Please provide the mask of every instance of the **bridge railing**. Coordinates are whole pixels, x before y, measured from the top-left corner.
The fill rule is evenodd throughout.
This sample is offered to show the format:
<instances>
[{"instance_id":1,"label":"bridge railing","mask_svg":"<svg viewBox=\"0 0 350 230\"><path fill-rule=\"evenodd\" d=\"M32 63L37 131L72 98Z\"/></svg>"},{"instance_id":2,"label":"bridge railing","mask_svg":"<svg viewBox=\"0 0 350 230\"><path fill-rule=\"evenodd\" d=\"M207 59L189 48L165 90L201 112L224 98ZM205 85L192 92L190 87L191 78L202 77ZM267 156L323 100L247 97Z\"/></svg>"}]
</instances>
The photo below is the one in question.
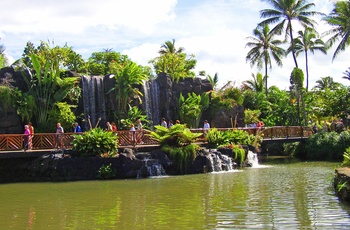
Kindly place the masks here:
<instances>
[{"instance_id":1,"label":"bridge railing","mask_svg":"<svg viewBox=\"0 0 350 230\"><path fill-rule=\"evenodd\" d=\"M311 127L291 126L287 127L283 126L277 126L275 127L269 127L260 129L258 128L237 128L235 129L243 130L253 135L263 135L263 139L274 138L306 137L309 137L312 133ZM148 130L138 131L131 132L131 131L126 130L124 131L119 131L115 134L118 135L118 143L120 147L132 146L137 145L156 145L160 143L150 138ZM9 150L20 150L24 148L24 134L0 134L0 151ZM53 133L37 133L32 136L32 143L33 149L52 149L56 146L57 134ZM72 148L72 141L75 133L63 133L61 137L65 147L68 148ZM203 133L203 129L191 129L192 132L197 133ZM205 141L204 137L202 134L197 140L197 142L201 142ZM220 131L232 130L232 128L216 128ZM134 143L133 140L137 140Z\"/></svg>"}]
</instances>

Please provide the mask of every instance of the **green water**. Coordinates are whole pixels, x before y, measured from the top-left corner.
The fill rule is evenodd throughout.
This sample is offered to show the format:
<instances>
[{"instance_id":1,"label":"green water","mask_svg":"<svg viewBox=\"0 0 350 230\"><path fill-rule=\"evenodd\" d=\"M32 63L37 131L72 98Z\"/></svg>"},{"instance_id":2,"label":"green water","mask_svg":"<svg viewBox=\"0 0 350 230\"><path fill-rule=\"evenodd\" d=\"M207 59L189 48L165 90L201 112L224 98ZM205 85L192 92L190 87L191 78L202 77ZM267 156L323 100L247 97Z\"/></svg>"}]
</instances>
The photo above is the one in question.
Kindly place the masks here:
<instances>
[{"instance_id":1,"label":"green water","mask_svg":"<svg viewBox=\"0 0 350 230\"><path fill-rule=\"evenodd\" d=\"M277 164L263 167L249 168L227 173L206 174L130 180L96 181L60 183L26 183L4 184L0 185L1 204L0 219L0 229L180 229L350 229L349 206L339 202L331 185L336 164L328 163L294 163L292 164Z\"/></svg>"}]
</instances>

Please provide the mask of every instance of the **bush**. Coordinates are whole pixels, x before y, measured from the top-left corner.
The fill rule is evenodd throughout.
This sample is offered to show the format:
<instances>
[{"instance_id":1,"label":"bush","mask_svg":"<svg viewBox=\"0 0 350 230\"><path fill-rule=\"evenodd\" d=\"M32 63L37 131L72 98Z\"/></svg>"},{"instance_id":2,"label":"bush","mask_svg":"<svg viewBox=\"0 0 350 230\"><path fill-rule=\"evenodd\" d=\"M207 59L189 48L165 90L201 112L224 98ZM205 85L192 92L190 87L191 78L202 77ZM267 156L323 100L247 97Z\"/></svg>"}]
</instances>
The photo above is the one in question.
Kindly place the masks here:
<instances>
[{"instance_id":1,"label":"bush","mask_svg":"<svg viewBox=\"0 0 350 230\"><path fill-rule=\"evenodd\" d=\"M311 160L326 160L333 161L331 160L340 161L343 159L343 153L345 152L346 148L350 146L350 135L348 131L345 131L339 134L335 132L319 132L312 136L307 140L305 149L306 151L306 159Z\"/></svg>"},{"instance_id":2,"label":"bush","mask_svg":"<svg viewBox=\"0 0 350 230\"><path fill-rule=\"evenodd\" d=\"M73 146L73 150L77 152L80 156L85 157L106 156L106 154L111 157L116 155L117 150L118 146L118 137L112 132L105 131L100 128L96 128L88 131L80 135L73 135L74 139L72 142Z\"/></svg>"},{"instance_id":3,"label":"bush","mask_svg":"<svg viewBox=\"0 0 350 230\"><path fill-rule=\"evenodd\" d=\"M112 166L111 162L110 164L106 166L107 165L102 165L98 171L98 175L97 178L100 179L111 179L115 177L115 174L112 167Z\"/></svg>"}]
</instances>

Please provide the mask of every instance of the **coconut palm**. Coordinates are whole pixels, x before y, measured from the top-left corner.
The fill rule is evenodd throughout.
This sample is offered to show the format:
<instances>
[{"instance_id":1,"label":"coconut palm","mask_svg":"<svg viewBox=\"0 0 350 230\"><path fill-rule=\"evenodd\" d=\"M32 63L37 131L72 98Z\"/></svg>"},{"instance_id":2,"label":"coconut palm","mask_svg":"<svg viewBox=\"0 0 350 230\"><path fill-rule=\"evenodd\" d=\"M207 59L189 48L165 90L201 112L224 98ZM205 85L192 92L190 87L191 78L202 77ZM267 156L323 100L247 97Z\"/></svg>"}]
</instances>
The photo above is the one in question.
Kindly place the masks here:
<instances>
[{"instance_id":1,"label":"coconut palm","mask_svg":"<svg viewBox=\"0 0 350 230\"><path fill-rule=\"evenodd\" d=\"M349 0L347 1L339 1L335 3L334 8L331 13L327 16L322 19L327 22L329 25L333 26L333 28L325 32L326 35L332 35L328 41L327 42L330 47L333 46L336 41L340 40L340 42L335 51L332 59L333 61L340 52L345 50L348 45L349 47L350 41L350 22L349 24L350 16L350 2Z\"/></svg>"},{"instance_id":2,"label":"coconut palm","mask_svg":"<svg viewBox=\"0 0 350 230\"><path fill-rule=\"evenodd\" d=\"M274 9L265 9L260 11L261 18L267 18L266 20L262 21L259 25L278 23L272 30L274 33L281 34L284 30L286 41L289 34L290 41L293 41L293 34L292 21L294 20L300 23L304 27L314 27L317 23L313 19L309 18L316 15L323 15L322 13L308 10L316 5L313 3L308 3L307 0L266 0ZM295 65L295 67L299 67L298 66L294 49L294 45L292 42L292 53Z\"/></svg>"},{"instance_id":3,"label":"coconut palm","mask_svg":"<svg viewBox=\"0 0 350 230\"><path fill-rule=\"evenodd\" d=\"M348 71L347 69L344 73L343 71L344 76L341 78L350 80L350 68L349 66Z\"/></svg>"},{"instance_id":4,"label":"coconut palm","mask_svg":"<svg viewBox=\"0 0 350 230\"><path fill-rule=\"evenodd\" d=\"M293 40L294 48L295 55L297 56L301 53L305 53L306 75L306 92L308 91L309 79L308 57L308 51L309 51L314 54L314 51L318 50L325 54L327 53L327 51L325 43L319 37L317 31L316 32L313 28L307 27L302 31L298 31L298 37ZM292 49L293 49L292 45L288 48L287 52L289 53L293 51Z\"/></svg>"},{"instance_id":5,"label":"coconut palm","mask_svg":"<svg viewBox=\"0 0 350 230\"><path fill-rule=\"evenodd\" d=\"M159 54L163 55L169 53L178 54L183 52L185 48L181 47L177 49L175 47L175 39L172 39L172 41L167 41L162 45L160 51L159 49Z\"/></svg>"},{"instance_id":6,"label":"coconut palm","mask_svg":"<svg viewBox=\"0 0 350 230\"><path fill-rule=\"evenodd\" d=\"M262 92L264 88L264 80L265 80L262 74L260 73L258 73L255 75L252 73L253 80L247 80L243 82L243 88L258 92Z\"/></svg>"},{"instance_id":7,"label":"coconut palm","mask_svg":"<svg viewBox=\"0 0 350 230\"><path fill-rule=\"evenodd\" d=\"M334 90L340 87L340 83L334 81L332 77L328 76L326 77L324 77L319 80L316 81L316 86L314 86L314 89L322 90L329 89Z\"/></svg>"},{"instance_id":8,"label":"coconut palm","mask_svg":"<svg viewBox=\"0 0 350 230\"><path fill-rule=\"evenodd\" d=\"M218 84L219 78L218 79L218 75L216 72L213 78L212 76L208 74L207 77L209 81L212 85L214 90L215 90Z\"/></svg>"},{"instance_id":9,"label":"coconut palm","mask_svg":"<svg viewBox=\"0 0 350 230\"><path fill-rule=\"evenodd\" d=\"M267 94L267 70L268 64L270 68L272 68L271 55L273 59L274 59L278 66L282 66L282 62L281 58L285 55L285 50L278 46L282 44L282 41L274 39L275 34L270 31L269 27L266 23L264 26L259 26L253 31L254 37L248 37L251 41L246 44L246 47L253 47L249 51L246 57L246 61L250 62L251 66L257 65L261 70L263 63L265 70L265 77L266 96Z\"/></svg>"}]
</instances>

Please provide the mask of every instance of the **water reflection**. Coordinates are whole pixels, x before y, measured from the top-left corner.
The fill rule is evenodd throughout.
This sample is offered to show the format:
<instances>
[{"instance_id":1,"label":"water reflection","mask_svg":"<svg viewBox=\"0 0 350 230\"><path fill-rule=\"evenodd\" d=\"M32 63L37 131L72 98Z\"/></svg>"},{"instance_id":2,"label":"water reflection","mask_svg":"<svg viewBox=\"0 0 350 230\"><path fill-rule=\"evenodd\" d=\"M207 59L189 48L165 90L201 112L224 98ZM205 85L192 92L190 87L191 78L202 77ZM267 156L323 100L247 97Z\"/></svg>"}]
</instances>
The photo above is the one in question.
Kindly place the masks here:
<instances>
[{"instance_id":1,"label":"water reflection","mask_svg":"<svg viewBox=\"0 0 350 230\"><path fill-rule=\"evenodd\" d=\"M234 170L229 172L170 177L156 177L151 179L77 182L61 183L29 183L7 184L0 185L0 194L2 198L2 207L0 213L0 229L157 229L275 229L346 229L350 228L349 206L338 201L331 185L335 164L325 163L296 163Z\"/></svg>"}]
</instances>

